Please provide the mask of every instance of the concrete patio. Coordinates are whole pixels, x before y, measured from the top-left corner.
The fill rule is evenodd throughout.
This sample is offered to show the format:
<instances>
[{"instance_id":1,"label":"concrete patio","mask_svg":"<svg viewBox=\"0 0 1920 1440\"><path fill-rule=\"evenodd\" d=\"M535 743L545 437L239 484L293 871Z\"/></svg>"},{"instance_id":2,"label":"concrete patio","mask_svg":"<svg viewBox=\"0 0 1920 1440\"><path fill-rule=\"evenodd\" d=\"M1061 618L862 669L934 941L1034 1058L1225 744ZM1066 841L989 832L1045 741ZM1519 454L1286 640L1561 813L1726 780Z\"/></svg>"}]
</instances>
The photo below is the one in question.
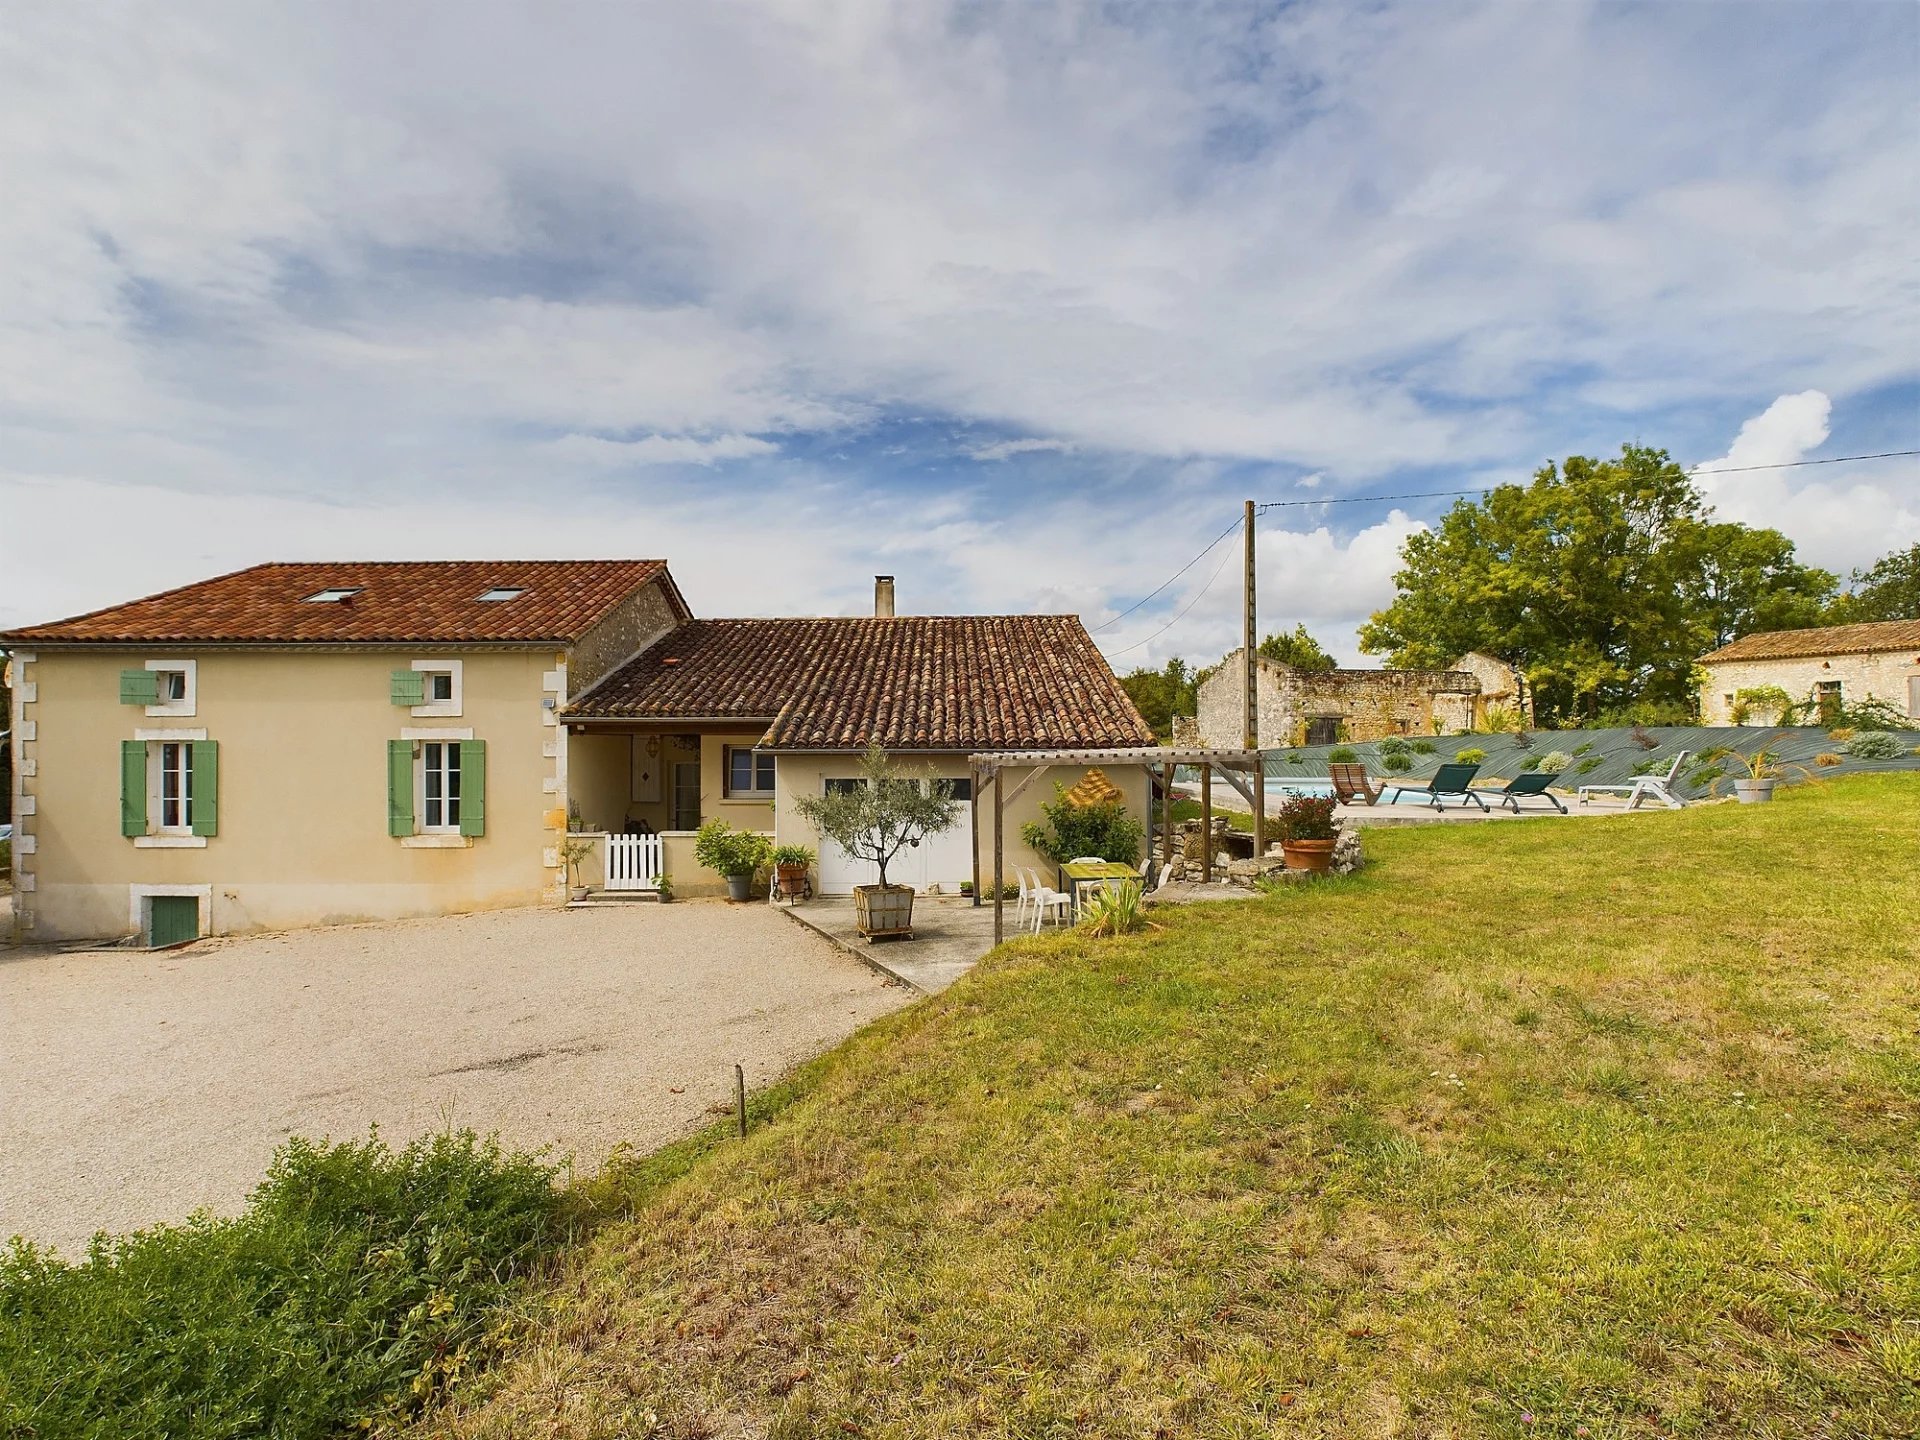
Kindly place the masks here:
<instances>
[{"instance_id":1,"label":"concrete patio","mask_svg":"<svg viewBox=\"0 0 1920 1440\"><path fill-rule=\"evenodd\" d=\"M794 921L814 931L881 972L927 994L938 994L970 969L993 947L993 910L990 903L975 907L970 897L920 895L914 901L914 937L910 940L882 938L870 942L858 932L852 897L822 897L791 906L780 906ZM1012 935L1012 900L1006 902L1008 933Z\"/></svg>"}]
</instances>

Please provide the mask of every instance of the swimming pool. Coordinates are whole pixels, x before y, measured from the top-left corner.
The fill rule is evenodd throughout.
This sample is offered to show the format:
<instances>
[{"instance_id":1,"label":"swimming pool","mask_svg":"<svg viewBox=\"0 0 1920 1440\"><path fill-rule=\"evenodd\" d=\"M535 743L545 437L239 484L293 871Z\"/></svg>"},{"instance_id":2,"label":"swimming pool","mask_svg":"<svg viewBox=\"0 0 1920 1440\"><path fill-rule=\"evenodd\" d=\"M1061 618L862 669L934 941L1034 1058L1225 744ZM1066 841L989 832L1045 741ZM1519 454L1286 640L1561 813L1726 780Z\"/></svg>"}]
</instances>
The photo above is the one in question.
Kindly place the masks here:
<instances>
[{"instance_id":1,"label":"swimming pool","mask_svg":"<svg viewBox=\"0 0 1920 1440\"><path fill-rule=\"evenodd\" d=\"M1331 781L1306 779L1269 779L1265 783L1266 795L1270 801L1291 796L1311 796L1324 797L1333 794ZM1431 805L1431 800L1422 791L1402 792L1389 799L1384 793L1379 804ZM1375 785L1388 790L1396 781L1375 779Z\"/></svg>"}]
</instances>

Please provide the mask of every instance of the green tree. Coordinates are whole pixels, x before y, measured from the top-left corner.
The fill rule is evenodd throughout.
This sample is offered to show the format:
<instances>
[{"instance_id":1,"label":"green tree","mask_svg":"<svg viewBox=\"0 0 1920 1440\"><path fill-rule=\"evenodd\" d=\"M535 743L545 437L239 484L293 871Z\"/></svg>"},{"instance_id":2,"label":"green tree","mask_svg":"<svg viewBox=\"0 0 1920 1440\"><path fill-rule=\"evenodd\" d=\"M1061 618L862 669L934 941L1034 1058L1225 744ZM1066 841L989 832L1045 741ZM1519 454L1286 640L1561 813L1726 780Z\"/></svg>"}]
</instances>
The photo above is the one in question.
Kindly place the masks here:
<instances>
[{"instance_id":1,"label":"green tree","mask_svg":"<svg viewBox=\"0 0 1920 1440\"><path fill-rule=\"evenodd\" d=\"M1297 624L1291 633L1279 632L1266 636L1257 646L1257 653L1266 658L1305 671L1322 672L1337 669L1335 661L1306 629L1304 624Z\"/></svg>"},{"instance_id":2,"label":"green tree","mask_svg":"<svg viewBox=\"0 0 1920 1440\"><path fill-rule=\"evenodd\" d=\"M1852 572L1849 592L1835 601L1826 618L1828 624L1900 619L1920 619L1920 541L1904 550L1889 553L1866 570Z\"/></svg>"},{"instance_id":3,"label":"green tree","mask_svg":"<svg viewBox=\"0 0 1920 1440\"><path fill-rule=\"evenodd\" d=\"M943 832L958 823L962 813L951 804L951 782L933 778L929 770L923 778L891 763L884 749L873 743L860 761L861 779L856 785L819 796L804 796L795 801L795 811L853 857L877 864L879 886L888 886L888 866L902 848L918 845L923 838Z\"/></svg>"},{"instance_id":4,"label":"green tree","mask_svg":"<svg viewBox=\"0 0 1920 1440\"><path fill-rule=\"evenodd\" d=\"M1173 658L1159 671L1143 668L1137 669L1120 678L1120 683L1155 734L1163 740L1170 738L1174 716L1193 716L1197 710L1197 679L1183 659Z\"/></svg>"},{"instance_id":5,"label":"green tree","mask_svg":"<svg viewBox=\"0 0 1920 1440\"><path fill-rule=\"evenodd\" d=\"M1506 658L1528 678L1542 724L1640 703L1682 705L1692 700L1692 661L1725 637L1817 610L1834 588L1833 576L1798 565L1784 535L1715 521L1689 478L1665 451L1629 444L1612 460L1576 456L1541 467L1530 484L1499 486L1480 501L1459 501L1434 530L1412 535L1403 548L1395 602L1373 616L1360 632L1363 649L1388 653L1394 665L1442 666L1471 649Z\"/></svg>"}]
</instances>

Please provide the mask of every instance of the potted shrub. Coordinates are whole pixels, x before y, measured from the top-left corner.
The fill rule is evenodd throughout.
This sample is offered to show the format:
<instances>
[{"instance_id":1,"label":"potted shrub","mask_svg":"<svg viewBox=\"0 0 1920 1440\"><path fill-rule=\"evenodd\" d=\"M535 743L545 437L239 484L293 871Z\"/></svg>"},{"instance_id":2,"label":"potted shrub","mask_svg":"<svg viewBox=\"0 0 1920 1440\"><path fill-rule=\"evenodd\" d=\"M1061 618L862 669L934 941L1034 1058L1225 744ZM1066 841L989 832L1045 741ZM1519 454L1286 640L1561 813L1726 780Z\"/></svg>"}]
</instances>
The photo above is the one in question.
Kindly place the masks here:
<instances>
[{"instance_id":1,"label":"potted shrub","mask_svg":"<svg viewBox=\"0 0 1920 1440\"><path fill-rule=\"evenodd\" d=\"M567 873L571 898L576 901L582 901L588 898L588 887L578 883L579 864L592 854L598 843L598 837L579 833L569 833L560 844L560 855Z\"/></svg>"},{"instance_id":2,"label":"potted shrub","mask_svg":"<svg viewBox=\"0 0 1920 1440\"><path fill-rule=\"evenodd\" d=\"M1743 753L1729 748L1704 756L1722 764L1733 763L1747 772L1745 779L1734 779L1731 783L1738 803L1753 804L1771 802L1777 782L1791 769L1810 774L1803 767L1782 765L1778 751L1768 748L1764 745L1750 753Z\"/></svg>"},{"instance_id":3,"label":"potted shrub","mask_svg":"<svg viewBox=\"0 0 1920 1440\"><path fill-rule=\"evenodd\" d=\"M1291 795L1281 803L1277 818L1280 830L1283 855L1287 867L1317 873L1330 872L1338 830L1333 817L1336 802L1332 796Z\"/></svg>"},{"instance_id":4,"label":"potted shrub","mask_svg":"<svg viewBox=\"0 0 1920 1440\"><path fill-rule=\"evenodd\" d=\"M738 902L749 899L753 876L769 859L772 847L766 837L756 832L731 827L721 820L715 818L703 824L695 834L694 851L696 860L727 879L730 900Z\"/></svg>"},{"instance_id":5,"label":"potted shrub","mask_svg":"<svg viewBox=\"0 0 1920 1440\"><path fill-rule=\"evenodd\" d=\"M913 887L889 883L887 867L902 849L918 845L924 837L944 832L959 821L948 783L928 778L926 784L894 767L878 744L870 747L861 763L864 783L821 796L801 797L794 806L797 812L854 858L873 862L878 868L878 883L853 888L858 931L870 939L880 934L911 938Z\"/></svg>"},{"instance_id":6,"label":"potted shrub","mask_svg":"<svg viewBox=\"0 0 1920 1440\"><path fill-rule=\"evenodd\" d=\"M775 847L772 854L778 892L784 898L797 901L812 893L808 881L809 871L815 860L815 852L807 846L795 844L784 844Z\"/></svg>"}]
</instances>

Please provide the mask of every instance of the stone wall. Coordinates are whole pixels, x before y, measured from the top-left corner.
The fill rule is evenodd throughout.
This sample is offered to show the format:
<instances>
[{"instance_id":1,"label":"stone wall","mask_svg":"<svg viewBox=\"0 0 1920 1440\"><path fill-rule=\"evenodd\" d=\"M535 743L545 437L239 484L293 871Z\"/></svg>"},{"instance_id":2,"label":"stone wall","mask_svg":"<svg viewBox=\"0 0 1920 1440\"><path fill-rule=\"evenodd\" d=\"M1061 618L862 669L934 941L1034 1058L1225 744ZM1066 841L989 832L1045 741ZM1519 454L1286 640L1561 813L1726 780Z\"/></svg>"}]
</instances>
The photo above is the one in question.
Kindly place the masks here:
<instances>
[{"instance_id":1,"label":"stone wall","mask_svg":"<svg viewBox=\"0 0 1920 1440\"><path fill-rule=\"evenodd\" d=\"M1446 730L1457 731L1471 725L1482 686L1479 678L1465 670L1337 670L1311 673L1261 657L1257 663L1256 691L1259 745L1270 748L1340 740L1366 741L1394 734L1432 734L1437 718ZM1231 652L1199 688L1197 718L1201 744L1237 748L1242 742L1242 651ZM1332 737L1308 735L1321 729L1337 730Z\"/></svg>"},{"instance_id":2,"label":"stone wall","mask_svg":"<svg viewBox=\"0 0 1920 1440\"><path fill-rule=\"evenodd\" d=\"M1911 650L1859 654L1736 661L1707 666L1700 691L1701 724L1711 726L1732 724L1733 697L1741 690L1774 685L1786 691L1795 702L1807 700L1822 683L1839 683L1842 701L1852 704L1871 697L1885 702L1920 722L1920 655ZM1764 714L1749 717L1750 723L1774 723L1778 717Z\"/></svg>"}]
</instances>

